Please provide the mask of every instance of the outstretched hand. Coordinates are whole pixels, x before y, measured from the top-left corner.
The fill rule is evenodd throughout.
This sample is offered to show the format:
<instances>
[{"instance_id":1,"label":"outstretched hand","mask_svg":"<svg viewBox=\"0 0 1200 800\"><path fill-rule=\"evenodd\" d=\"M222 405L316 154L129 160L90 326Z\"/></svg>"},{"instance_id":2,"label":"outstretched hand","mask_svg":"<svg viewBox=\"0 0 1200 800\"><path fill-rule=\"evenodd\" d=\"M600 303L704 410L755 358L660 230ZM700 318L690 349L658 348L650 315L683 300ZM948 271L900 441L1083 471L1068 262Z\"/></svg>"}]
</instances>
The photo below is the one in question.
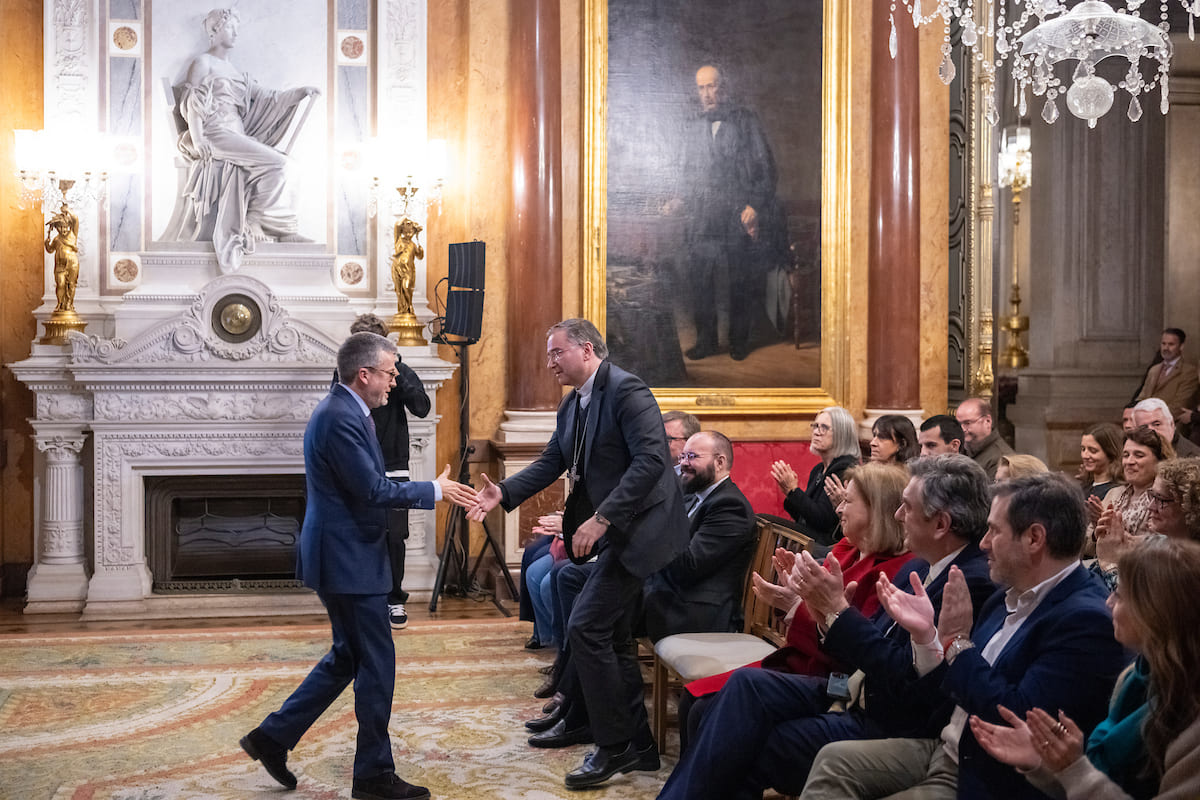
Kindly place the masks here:
<instances>
[{"instance_id":1,"label":"outstretched hand","mask_svg":"<svg viewBox=\"0 0 1200 800\"><path fill-rule=\"evenodd\" d=\"M450 477L450 467L448 463L436 480L441 487L443 499L465 508L471 507L477 500L477 492L473 487L458 482Z\"/></svg>"},{"instance_id":2,"label":"outstretched hand","mask_svg":"<svg viewBox=\"0 0 1200 800\"><path fill-rule=\"evenodd\" d=\"M496 484L492 483L486 474L481 474L483 486L476 494L475 503L467 508L467 516L471 521L482 522L488 513L502 501L502 493L500 487Z\"/></svg>"},{"instance_id":3,"label":"outstretched hand","mask_svg":"<svg viewBox=\"0 0 1200 800\"><path fill-rule=\"evenodd\" d=\"M1058 720L1040 708L1032 708L1025 716L1033 746L1038 752L1046 767L1055 772L1061 772L1084 755L1084 735L1077 725L1062 711L1058 711Z\"/></svg>"}]
</instances>

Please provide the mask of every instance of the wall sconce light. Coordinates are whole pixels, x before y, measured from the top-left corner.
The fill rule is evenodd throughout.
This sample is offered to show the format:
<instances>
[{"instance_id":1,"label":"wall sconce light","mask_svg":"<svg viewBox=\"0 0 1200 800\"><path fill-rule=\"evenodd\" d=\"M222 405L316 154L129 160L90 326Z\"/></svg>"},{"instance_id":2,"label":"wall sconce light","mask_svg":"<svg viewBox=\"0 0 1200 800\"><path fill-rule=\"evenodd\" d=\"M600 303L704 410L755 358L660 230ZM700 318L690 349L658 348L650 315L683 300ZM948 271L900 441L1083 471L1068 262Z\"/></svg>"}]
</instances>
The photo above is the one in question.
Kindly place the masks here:
<instances>
[{"instance_id":1,"label":"wall sconce light","mask_svg":"<svg viewBox=\"0 0 1200 800\"><path fill-rule=\"evenodd\" d=\"M103 145L100 136L53 139L44 131L14 130L16 174L21 187L20 204L22 208L32 206L40 199L43 217L50 217L45 227L44 250L54 255L54 275L57 304L49 319L45 321L42 344L68 344L67 331L83 331L87 324L75 312L74 299L79 277L79 219L70 207L101 200L107 179L104 159L99 154Z\"/></svg>"}]
</instances>

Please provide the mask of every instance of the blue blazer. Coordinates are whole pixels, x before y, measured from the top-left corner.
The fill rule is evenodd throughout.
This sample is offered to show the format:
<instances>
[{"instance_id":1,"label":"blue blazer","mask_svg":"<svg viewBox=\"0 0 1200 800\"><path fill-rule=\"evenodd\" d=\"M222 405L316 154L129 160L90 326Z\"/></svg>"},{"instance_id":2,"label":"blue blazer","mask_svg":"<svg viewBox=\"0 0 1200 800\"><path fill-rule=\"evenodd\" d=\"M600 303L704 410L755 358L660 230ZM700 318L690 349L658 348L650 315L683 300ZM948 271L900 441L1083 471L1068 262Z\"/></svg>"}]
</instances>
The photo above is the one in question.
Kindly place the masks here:
<instances>
[{"instance_id":1,"label":"blue blazer","mask_svg":"<svg viewBox=\"0 0 1200 800\"><path fill-rule=\"evenodd\" d=\"M949 719L952 708L947 706L940 686L919 680L912 664L913 656L908 631L893 621L882 606L869 620L852 607L840 615L828 631L822 647L839 661L866 672L863 688L866 716L882 727L889 737L936 738ZM970 593L976 618L996 588L990 578L986 555L976 543L969 543L950 563L962 571ZM893 584L911 593L910 575L914 573L924 579L931 565L923 559L913 559L894 577ZM940 613L943 591L950 574L947 567L925 588L936 613Z\"/></svg>"},{"instance_id":2,"label":"blue blazer","mask_svg":"<svg viewBox=\"0 0 1200 800\"><path fill-rule=\"evenodd\" d=\"M920 680L938 683L954 704L988 721L1004 725L996 706L1001 703L1023 718L1029 709L1036 707L1055 715L1061 709L1087 733L1104 718L1116 678L1132 658L1114 638L1105 585L1080 564L1042 600L991 666L981 655L982 648L1000 628L1007 615L1003 589L986 602L971 636L977 647L963 651L950 666L944 663ZM968 724L959 740L959 798L1045 798L1020 772L991 758L974 738Z\"/></svg>"},{"instance_id":3,"label":"blue blazer","mask_svg":"<svg viewBox=\"0 0 1200 800\"><path fill-rule=\"evenodd\" d=\"M339 384L316 406L303 435L307 495L305 514L297 556L297 575L305 584L318 592L348 594L386 594L392 586L386 539L388 509L394 507L434 508L434 489L431 482L397 482L386 477L379 441L369 428L366 415L345 386Z\"/></svg>"},{"instance_id":4,"label":"blue blazer","mask_svg":"<svg viewBox=\"0 0 1200 800\"><path fill-rule=\"evenodd\" d=\"M659 407L649 389L640 379L605 360L598 366L586 415L583 482L594 509L612 523L598 546L616 548L620 563L633 575L644 578L667 565L688 547L689 527L678 479L670 458ZM557 480L571 465L576 416L576 390L570 391L558 406L556 431L537 460L500 484L505 510L510 510Z\"/></svg>"}]
</instances>

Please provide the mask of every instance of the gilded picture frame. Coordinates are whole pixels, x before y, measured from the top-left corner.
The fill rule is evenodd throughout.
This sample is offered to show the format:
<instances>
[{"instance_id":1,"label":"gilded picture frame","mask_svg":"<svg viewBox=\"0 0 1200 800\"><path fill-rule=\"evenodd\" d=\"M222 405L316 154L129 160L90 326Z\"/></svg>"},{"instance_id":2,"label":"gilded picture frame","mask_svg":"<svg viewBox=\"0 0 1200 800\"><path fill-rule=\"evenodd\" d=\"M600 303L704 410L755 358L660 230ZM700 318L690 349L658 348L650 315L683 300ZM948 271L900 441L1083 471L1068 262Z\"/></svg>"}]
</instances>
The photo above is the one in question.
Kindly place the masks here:
<instances>
[{"instance_id":1,"label":"gilded picture frame","mask_svg":"<svg viewBox=\"0 0 1200 800\"><path fill-rule=\"evenodd\" d=\"M721 387L685 386L660 387L649 381L661 407L730 417L778 415L811 416L824 407L844 401L848 387L847 321L849 317L851 187L850 160L850 59L851 41L849 0L822 0L820 235L820 311L819 378L814 385ZM581 239L583 314L604 329L608 314L608 137L609 13L608 0L585 0L583 29Z\"/></svg>"}]
</instances>

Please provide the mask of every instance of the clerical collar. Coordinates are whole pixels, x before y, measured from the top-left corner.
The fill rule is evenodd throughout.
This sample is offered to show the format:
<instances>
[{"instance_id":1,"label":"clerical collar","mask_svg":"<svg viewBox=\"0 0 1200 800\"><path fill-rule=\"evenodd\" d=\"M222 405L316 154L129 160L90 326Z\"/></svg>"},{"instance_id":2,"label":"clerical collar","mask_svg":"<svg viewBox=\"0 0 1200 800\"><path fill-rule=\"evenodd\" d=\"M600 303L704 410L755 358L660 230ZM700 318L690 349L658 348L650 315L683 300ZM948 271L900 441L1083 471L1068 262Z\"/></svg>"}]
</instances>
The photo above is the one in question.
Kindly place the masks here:
<instances>
[{"instance_id":1,"label":"clerical collar","mask_svg":"<svg viewBox=\"0 0 1200 800\"><path fill-rule=\"evenodd\" d=\"M576 390L581 408L586 408L589 404L595 378L599 368L597 365L597 369L593 371L587 380Z\"/></svg>"}]
</instances>

